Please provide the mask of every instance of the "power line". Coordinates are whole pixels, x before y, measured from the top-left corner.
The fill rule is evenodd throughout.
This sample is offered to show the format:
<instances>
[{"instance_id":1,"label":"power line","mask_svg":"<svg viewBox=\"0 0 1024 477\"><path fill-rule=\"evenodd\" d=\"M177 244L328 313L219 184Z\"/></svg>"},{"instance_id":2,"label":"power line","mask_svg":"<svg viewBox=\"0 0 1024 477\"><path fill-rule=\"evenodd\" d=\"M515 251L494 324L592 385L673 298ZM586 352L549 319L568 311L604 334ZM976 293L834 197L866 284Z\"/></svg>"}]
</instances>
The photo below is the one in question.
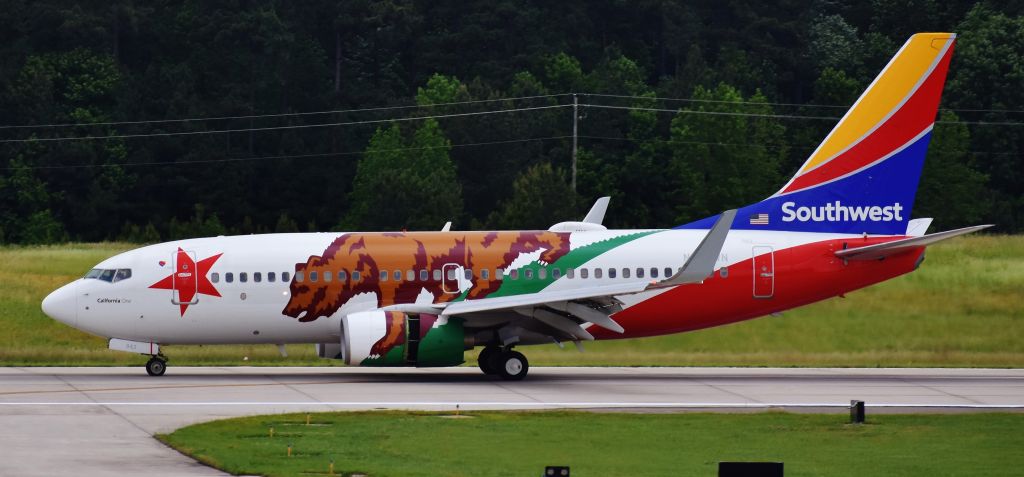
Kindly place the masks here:
<instances>
[{"instance_id":1,"label":"power line","mask_svg":"<svg viewBox=\"0 0 1024 477\"><path fill-rule=\"evenodd\" d=\"M209 117L201 117L177 119L99 122L91 123L66 123L35 125L0 125L0 129L51 128L101 126L110 125L126 125L194 122L221 120L289 117L381 111L431 108L449 106L510 101L515 101L566 96L566 93L557 94L526 96L441 103L422 105L405 105L321 111L288 113Z\"/></svg>"},{"instance_id":2,"label":"power line","mask_svg":"<svg viewBox=\"0 0 1024 477\"><path fill-rule=\"evenodd\" d=\"M83 136L79 137L71 136L47 138L8 139L0 140L0 143L15 143L94 140L123 139L149 137L161 137L217 134L277 130L305 129L326 127L376 124L394 122L403 122L445 118L477 116L517 112L542 110L571 107L571 105L553 105L544 106L473 112L385 119L297 125L250 128L244 128L213 130L131 134L120 134L101 136Z\"/></svg>"},{"instance_id":3,"label":"power line","mask_svg":"<svg viewBox=\"0 0 1024 477\"><path fill-rule=\"evenodd\" d=\"M580 104L580 106L592 107L602 109L637 110L644 111L663 112L680 114L714 115L729 116L792 119L805 119L839 121L841 117L796 115L782 114L770 114L748 113L713 111L703 111L676 109L660 108L649 108L633 106L617 106L586 104ZM935 124L957 124L991 126L1024 126L1024 122L1017 122L969 121L948 121L936 120Z\"/></svg>"},{"instance_id":4,"label":"power line","mask_svg":"<svg viewBox=\"0 0 1024 477\"><path fill-rule=\"evenodd\" d=\"M591 93L579 93L580 95L585 96L603 97L625 99L641 99L663 101L688 102L699 103L718 103L733 104L756 105L765 105L791 107L822 108L833 109L850 109L852 105L829 105L805 103L791 103L759 101L740 101L687 98L654 97L646 96ZM1000 109L963 109L941 108L938 111L943 111L971 113L981 112L1004 113L1024 113L1024 110Z\"/></svg>"},{"instance_id":5,"label":"power line","mask_svg":"<svg viewBox=\"0 0 1024 477\"><path fill-rule=\"evenodd\" d=\"M768 118L803 119L826 120L835 121L841 119L840 117L813 116L801 115L773 114L748 113L717 111L703 111L660 108L650 108L630 106L618 106L587 104L580 104L580 106L591 107L601 109L634 110L675 113L680 114L712 115L721 116L757 117Z\"/></svg>"},{"instance_id":6,"label":"power line","mask_svg":"<svg viewBox=\"0 0 1024 477\"><path fill-rule=\"evenodd\" d=\"M739 143L717 142L693 141L681 141L669 139L664 141L665 144L676 144L699 145L739 147L760 147L772 149L791 149L812 150L818 147L797 146L785 144L784 145L761 143ZM608 140L638 143L642 141L625 137L597 136L591 136L578 136L582 138L601 140ZM1017 153L1009 152L973 151L964 151L964 153L975 155L1017 155Z\"/></svg>"},{"instance_id":7,"label":"power line","mask_svg":"<svg viewBox=\"0 0 1024 477\"><path fill-rule=\"evenodd\" d=\"M318 158L325 157L359 155L364 154L368 151L344 151L342 152L264 156L199 160L171 162L160 162L156 161L103 164L32 166L5 167L0 170L26 170L49 169L75 169L146 166L173 166L218 163L242 162L281 159ZM507 140L471 143L454 144L443 146L430 146L386 149L372 151L373 153L394 152L402 152L451 148L458 148L529 142L568 139L572 136L551 136L549 137L526 138Z\"/></svg>"}]
</instances>

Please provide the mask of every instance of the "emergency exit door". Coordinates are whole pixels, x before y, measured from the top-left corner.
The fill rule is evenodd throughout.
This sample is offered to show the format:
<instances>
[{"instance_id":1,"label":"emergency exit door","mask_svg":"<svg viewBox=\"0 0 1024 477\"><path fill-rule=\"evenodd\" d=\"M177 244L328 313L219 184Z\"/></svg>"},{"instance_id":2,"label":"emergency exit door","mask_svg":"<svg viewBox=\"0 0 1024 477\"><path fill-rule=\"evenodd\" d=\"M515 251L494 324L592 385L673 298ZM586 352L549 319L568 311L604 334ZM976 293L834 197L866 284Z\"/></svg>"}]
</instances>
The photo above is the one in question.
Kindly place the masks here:
<instances>
[{"instance_id":1,"label":"emergency exit door","mask_svg":"<svg viewBox=\"0 0 1024 477\"><path fill-rule=\"evenodd\" d=\"M764 299L771 298L774 294L775 277L774 268L774 249L770 246L753 246L753 297Z\"/></svg>"}]
</instances>

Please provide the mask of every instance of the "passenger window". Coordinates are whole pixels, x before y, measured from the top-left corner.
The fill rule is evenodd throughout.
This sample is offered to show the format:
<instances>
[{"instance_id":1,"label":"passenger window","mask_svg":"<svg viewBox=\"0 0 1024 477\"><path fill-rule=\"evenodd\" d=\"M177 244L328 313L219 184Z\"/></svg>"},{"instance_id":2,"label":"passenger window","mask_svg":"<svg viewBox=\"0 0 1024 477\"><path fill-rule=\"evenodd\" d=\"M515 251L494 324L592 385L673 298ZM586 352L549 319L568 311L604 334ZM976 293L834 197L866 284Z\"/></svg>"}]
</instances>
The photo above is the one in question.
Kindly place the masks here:
<instances>
[{"instance_id":1,"label":"passenger window","mask_svg":"<svg viewBox=\"0 0 1024 477\"><path fill-rule=\"evenodd\" d=\"M547 272L546 268L539 268L537 272L539 280L540 279L546 279L547 273Z\"/></svg>"},{"instance_id":2,"label":"passenger window","mask_svg":"<svg viewBox=\"0 0 1024 477\"><path fill-rule=\"evenodd\" d=\"M276 281L276 276L275 272L268 272L267 275L267 280L272 283Z\"/></svg>"},{"instance_id":3,"label":"passenger window","mask_svg":"<svg viewBox=\"0 0 1024 477\"><path fill-rule=\"evenodd\" d=\"M534 272L533 270L528 268L524 270L524 278L527 279L532 279L533 277Z\"/></svg>"},{"instance_id":4,"label":"passenger window","mask_svg":"<svg viewBox=\"0 0 1024 477\"><path fill-rule=\"evenodd\" d=\"M411 282L415 280L415 271L413 270L407 270L406 275L406 280Z\"/></svg>"},{"instance_id":5,"label":"passenger window","mask_svg":"<svg viewBox=\"0 0 1024 477\"><path fill-rule=\"evenodd\" d=\"M309 271L309 276L310 282L314 283L318 281L319 275L317 271L311 271L310 273Z\"/></svg>"},{"instance_id":6,"label":"passenger window","mask_svg":"<svg viewBox=\"0 0 1024 477\"><path fill-rule=\"evenodd\" d=\"M658 269L655 267L651 267L650 272L650 277L653 278L658 278L659 274L658 273Z\"/></svg>"},{"instance_id":7,"label":"passenger window","mask_svg":"<svg viewBox=\"0 0 1024 477\"><path fill-rule=\"evenodd\" d=\"M636 277L639 278L644 278L645 274L645 269L641 267L638 267L636 270Z\"/></svg>"},{"instance_id":8,"label":"passenger window","mask_svg":"<svg viewBox=\"0 0 1024 477\"><path fill-rule=\"evenodd\" d=\"M575 278L575 269L573 268L567 268L566 271L566 278L571 279Z\"/></svg>"},{"instance_id":9,"label":"passenger window","mask_svg":"<svg viewBox=\"0 0 1024 477\"><path fill-rule=\"evenodd\" d=\"M504 278L504 270L496 267L495 272L495 279L501 282Z\"/></svg>"},{"instance_id":10,"label":"passenger window","mask_svg":"<svg viewBox=\"0 0 1024 477\"><path fill-rule=\"evenodd\" d=\"M211 282L216 284L217 283L219 282L220 278L219 273L215 272L214 272L212 273L211 274Z\"/></svg>"},{"instance_id":11,"label":"passenger window","mask_svg":"<svg viewBox=\"0 0 1024 477\"><path fill-rule=\"evenodd\" d=\"M305 278L305 275L303 271L299 271L295 272L295 280L300 283L304 282Z\"/></svg>"},{"instance_id":12,"label":"passenger window","mask_svg":"<svg viewBox=\"0 0 1024 477\"><path fill-rule=\"evenodd\" d=\"M333 278L333 272L326 269L323 273L323 281L326 282L331 282Z\"/></svg>"},{"instance_id":13,"label":"passenger window","mask_svg":"<svg viewBox=\"0 0 1024 477\"><path fill-rule=\"evenodd\" d=\"M616 278L616 269L614 268L609 268L608 271L608 278Z\"/></svg>"},{"instance_id":14,"label":"passenger window","mask_svg":"<svg viewBox=\"0 0 1024 477\"><path fill-rule=\"evenodd\" d=\"M248 276L247 272L240 272L239 275L239 282L244 283L248 281Z\"/></svg>"},{"instance_id":15,"label":"passenger window","mask_svg":"<svg viewBox=\"0 0 1024 477\"><path fill-rule=\"evenodd\" d=\"M436 281L441 281L442 276L442 272L438 269L434 269L433 272L433 280Z\"/></svg>"},{"instance_id":16,"label":"passenger window","mask_svg":"<svg viewBox=\"0 0 1024 477\"><path fill-rule=\"evenodd\" d=\"M552 278L556 280L560 278L561 274L561 270L559 268L556 268L552 269L551 274Z\"/></svg>"},{"instance_id":17,"label":"passenger window","mask_svg":"<svg viewBox=\"0 0 1024 477\"><path fill-rule=\"evenodd\" d=\"M395 281L401 281L402 276L402 272L399 270L395 270L393 273L393 277Z\"/></svg>"},{"instance_id":18,"label":"passenger window","mask_svg":"<svg viewBox=\"0 0 1024 477\"><path fill-rule=\"evenodd\" d=\"M728 267L723 267L719 270L719 274L721 278L727 278L728 276Z\"/></svg>"},{"instance_id":19,"label":"passenger window","mask_svg":"<svg viewBox=\"0 0 1024 477\"><path fill-rule=\"evenodd\" d=\"M481 269L480 271L480 275L481 279L485 280L489 280L489 270L487 269Z\"/></svg>"},{"instance_id":20,"label":"passenger window","mask_svg":"<svg viewBox=\"0 0 1024 477\"><path fill-rule=\"evenodd\" d=\"M388 271L384 270L380 270L379 275L379 280L382 281L388 281L389 277L389 275Z\"/></svg>"},{"instance_id":21,"label":"passenger window","mask_svg":"<svg viewBox=\"0 0 1024 477\"><path fill-rule=\"evenodd\" d=\"M360 272L357 270L351 272L352 280L353 282L357 282L360 280L361 276Z\"/></svg>"},{"instance_id":22,"label":"passenger window","mask_svg":"<svg viewBox=\"0 0 1024 477\"><path fill-rule=\"evenodd\" d=\"M429 274L428 270L422 268L419 272L419 279L421 282L425 282L428 280Z\"/></svg>"},{"instance_id":23,"label":"passenger window","mask_svg":"<svg viewBox=\"0 0 1024 477\"><path fill-rule=\"evenodd\" d=\"M589 276L589 272L587 268L580 268L580 278L583 279L587 279Z\"/></svg>"},{"instance_id":24,"label":"passenger window","mask_svg":"<svg viewBox=\"0 0 1024 477\"><path fill-rule=\"evenodd\" d=\"M594 277L595 279L599 279L603 277L603 269L598 267L594 269Z\"/></svg>"},{"instance_id":25,"label":"passenger window","mask_svg":"<svg viewBox=\"0 0 1024 477\"><path fill-rule=\"evenodd\" d=\"M625 278L630 278L630 274L631 270L628 268L623 268L622 271L622 277Z\"/></svg>"},{"instance_id":26,"label":"passenger window","mask_svg":"<svg viewBox=\"0 0 1024 477\"><path fill-rule=\"evenodd\" d=\"M340 270L337 272L338 280L344 282L347 278L347 274L345 270Z\"/></svg>"},{"instance_id":27,"label":"passenger window","mask_svg":"<svg viewBox=\"0 0 1024 477\"><path fill-rule=\"evenodd\" d=\"M473 273L472 269L464 269L464 279L470 281L473 279Z\"/></svg>"},{"instance_id":28,"label":"passenger window","mask_svg":"<svg viewBox=\"0 0 1024 477\"><path fill-rule=\"evenodd\" d=\"M289 282L291 278L290 277L290 273L288 272L282 272L281 277L282 282Z\"/></svg>"},{"instance_id":29,"label":"passenger window","mask_svg":"<svg viewBox=\"0 0 1024 477\"><path fill-rule=\"evenodd\" d=\"M253 275L253 281L257 283L261 282L262 280L262 276L261 272L254 272Z\"/></svg>"},{"instance_id":30,"label":"passenger window","mask_svg":"<svg viewBox=\"0 0 1024 477\"><path fill-rule=\"evenodd\" d=\"M456 279L456 270L452 268L453 269L448 269L446 274L447 276L447 280L451 281Z\"/></svg>"},{"instance_id":31,"label":"passenger window","mask_svg":"<svg viewBox=\"0 0 1024 477\"><path fill-rule=\"evenodd\" d=\"M234 277L232 272L227 272L225 275L225 282L227 283L231 283L234 281Z\"/></svg>"},{"instance_id":32,"label":"passenger window","mask_svg":"<svg viewBox=\"0 0 1024 477\"><path fill-rule=\"evenodd\" d=\"M669 267L665 267L664 272L664 277L667 278L671 277L673 274L673 272L671 268Z\"/></svg>"},{"instance_id":33,"label":"passenger window","mask_svg":"<svg viewBox=\"0 0 1024 477\"><path fill-rule=\"evenodd\" d=\"M518 280L519 273L519 269L513 269L508 272L508 276L513 280Z\"/></svg>"},{"instance_id":34,"label":"passenger window","mask_svg":"<svg viewBox=\"0 0 1024 477\"><path fill-rule=\"evenodd\" d=\"M131 278L131 269L117 269L117 270L113 279L113 282L117 282Z\"/></svg>"}]
</instances>

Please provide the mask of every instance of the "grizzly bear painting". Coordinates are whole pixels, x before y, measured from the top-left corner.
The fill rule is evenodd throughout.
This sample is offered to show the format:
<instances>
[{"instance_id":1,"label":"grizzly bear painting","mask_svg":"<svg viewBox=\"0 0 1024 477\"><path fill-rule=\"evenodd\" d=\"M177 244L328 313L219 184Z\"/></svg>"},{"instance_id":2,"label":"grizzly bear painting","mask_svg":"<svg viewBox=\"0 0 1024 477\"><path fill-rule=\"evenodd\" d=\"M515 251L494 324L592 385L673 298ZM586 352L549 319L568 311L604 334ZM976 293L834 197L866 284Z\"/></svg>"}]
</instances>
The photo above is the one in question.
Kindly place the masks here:
<instances>
[{"instance_id":1,"label":"grizzly bear painting","mask_svg":"<svg viewBox=\"0 0 1024 477\"><path fill-rule=\"evenodd\" d=\"M334 240L320 256L312 256L304 263L296 264L295 271L306 275L302 282L297 275L290 284L291 296L282 314L307 322L332 315L354 296L363 293L376 293L379 307L400 303L412 303L423 289L432 294L435 303L454 300L462 294L445 292L443 280L435 280L434 271L443 269L446 264L455 264L475 271L485 269L491 272L486 279L475 273L466 294L467 299L483 298L501 287L501 280L495 276L495 269L506 269L520 254L541 251L540 260L551 264L570 251L569 234L544 231L520 232L435 232L366 234L362 233L344 234ZM421 280L421 270L428 270L427 280ZM324 280L325 272L336 278L330 281ZM309 279L314 272L320 279L315 282ZM401 279L395 280L394 271L400 271ZM408 279L408 272L413 270L413 280ZM388 272L385 277L380 276L382 271Z\"/></svg>"}]
</instances>

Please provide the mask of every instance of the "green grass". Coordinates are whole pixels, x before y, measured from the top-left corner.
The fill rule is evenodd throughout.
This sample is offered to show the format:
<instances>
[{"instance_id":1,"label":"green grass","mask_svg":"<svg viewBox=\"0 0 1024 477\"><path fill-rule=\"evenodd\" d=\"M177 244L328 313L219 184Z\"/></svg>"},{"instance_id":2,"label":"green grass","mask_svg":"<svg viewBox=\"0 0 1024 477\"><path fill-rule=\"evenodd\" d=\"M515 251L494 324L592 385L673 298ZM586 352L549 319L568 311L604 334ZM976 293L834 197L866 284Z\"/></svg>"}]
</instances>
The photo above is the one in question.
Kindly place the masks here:
<instances>
[{"instance_id":1,"label":"green grass","mask_svg":"<svg viewBox=\"0 0 1024 477\"><path fill-rule=\"evenodd\" d=\"M246 417L193 425L157 438L206 464L232 473L277 476L325 475L332 459L337 473L363 472L371 476L540 476L545 465L570 465L574 476L714 476L719 461L783 461L787 476L823 475L838 476L884 475L889 476L1016 475L1024 465L1024 432L1024 414L872 415L866 425L844 424L845 415L769 413L745 414L637 414L566 412L476 412L461 420L437 413L376 412L344 413L312 414L311 426L305 426L306 414ZM286 456L289 443L294 447L292 457Z\"/></svg>"},{"instance_id":2,"label":"green grass","mask_svg":"<svg viewBox=\"0 0 1024 477\"><path fill-rule=\"evenodd\" d=\"M562 351L553 345L524 348L533 365L690 365L787 366L927 366L1024 367L1024 236L969 236L930 246L925 264L914 273L838 298L789 311L780 317L767 317L696 332L644 339L586 343L587 352L578 354L571 346ZM43 315L38 305L48 292L84 273L102 259L135 246L109 243L38 247L0 247L0 361L0 365L105 365L142 364L144 357L106 350L105 341L70 328ZM315 358L312 346L289 346L290 358L280 358L272 345L251 346L176 346L167 348L173 364L262 365L290 364L327 365L335 363Z\"/></svg>"}]
</instances>

